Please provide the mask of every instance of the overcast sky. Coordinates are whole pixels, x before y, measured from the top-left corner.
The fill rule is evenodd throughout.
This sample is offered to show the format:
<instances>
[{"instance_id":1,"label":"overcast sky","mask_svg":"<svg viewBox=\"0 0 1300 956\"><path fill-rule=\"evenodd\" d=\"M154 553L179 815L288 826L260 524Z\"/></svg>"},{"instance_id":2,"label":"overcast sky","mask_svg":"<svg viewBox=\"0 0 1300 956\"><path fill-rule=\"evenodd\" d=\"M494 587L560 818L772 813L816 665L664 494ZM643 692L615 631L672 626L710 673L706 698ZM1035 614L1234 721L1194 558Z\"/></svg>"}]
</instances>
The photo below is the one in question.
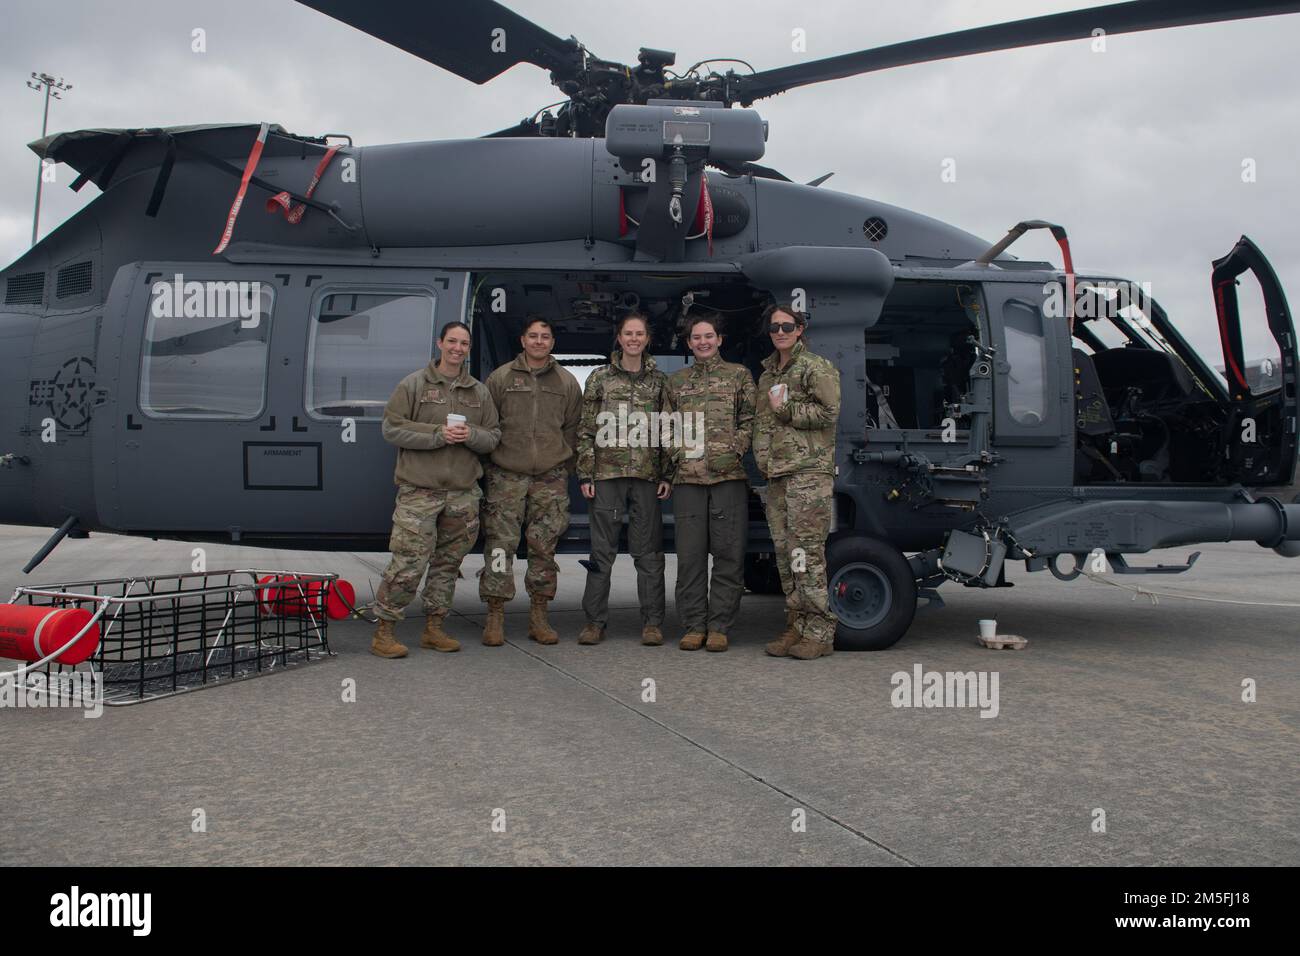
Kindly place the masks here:
<instances>
[{"instance_id":1,"label":"overcast sky","mask_svg":"<svg viewBox=\"0 0 1300 956\"><path fill-rule=\"evenodd\" d=\"M1101 53L1084 41L920 65L807 87L755 104L772 126L765 163L802 182L834 170L827 186L924 212L992 240L1022 218L1061 222L1069 231L1076 266L1150 282L1155 296L1197 346L1218 363L1208 268L1244 232L1269 255L1294 303L1300 298L1300 76L1293 57L1300 44L1300 15L1111 37ZM474 136L503 127L559 98L541 69L524 64L479 87L290 0L131 0L120 2L7 0L0 42L0 177L0 261L8 263L29 245L37 161L25 145L40 133L41 97L23 84L33 69L63 77L75 88L51 107L50 130L271 120L297 133L348 132L358 145ZM860 2L651 3L616 0L513 0L510 7L559 36L576 35L596 56L634 64L638 46L676 50L679 68L708 57L743 57L759 70L905 40L1087 5L1081 2ZM73 195L68 169L43 199L42 235L94 197L93 185ZM1060 262L1056 244L1042 232L1022 239L1013 252ZM191 52L191 31L206 30L207 52ZM795 28L806 30L807 53L790 50ZM941 181L943 161L956 162L956 182ZM1254 159L1256 181L1241 181L1245 159ZM1259 339L1248 351L1263 357Z\"/></svg>"}]
</instances>

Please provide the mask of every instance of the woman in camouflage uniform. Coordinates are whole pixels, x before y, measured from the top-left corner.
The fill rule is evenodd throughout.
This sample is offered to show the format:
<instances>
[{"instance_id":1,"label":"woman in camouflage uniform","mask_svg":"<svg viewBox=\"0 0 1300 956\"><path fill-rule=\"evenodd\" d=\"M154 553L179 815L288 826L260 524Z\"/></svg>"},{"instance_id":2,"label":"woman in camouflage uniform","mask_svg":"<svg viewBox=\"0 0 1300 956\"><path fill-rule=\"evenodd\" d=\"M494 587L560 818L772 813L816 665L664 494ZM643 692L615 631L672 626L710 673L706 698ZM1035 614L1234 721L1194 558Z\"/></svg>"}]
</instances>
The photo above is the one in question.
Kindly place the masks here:
<instances>
[{"instance_id":1,"label":"woman in camouflage uniform","mask_svg":"<svg viewBox=\"0 0 1300 956\"><path fill-rule=\"evenodd\" d=\"M394 638L394 627L413 598L427 565L427 579L422 593L426 622L420 646L444 652L458 651L460 644L442 630L442 623L450 607L461 562L478 537L481 492L477 482L483 473L479 456L492 452L501 437L497 411L485 386L470 376L465 365L471 342L469 328L462 322L447 322L439 338L440 359L402 379L387 404L382 426L383 439L399 447L394 479L398 489L389 548L393 555L377 593L375 611L380 620L372 642L372 653L385 658L405 657L408 649ZM463 423L447 424L450 413L465 417Z\"/></svg>"},{"instance_id":2,"label":"woman in camouflage uniform","mask_svg":"<svg viewBox=\"0 0 1300 956\"><path fill-rule=\"evenodd\" d=\"M764 369L758 384L759 395L753 451L759 468L769 480L766 507L778 568L787 605L787 630L765 648L768 655L810 659L832 654L836 620L828 609L825 545L830 528L833 497L835 435L840 405L839 373L832 363L808 350L803 340L808 316L787 305L773 305L763 314L775 351L763 361Z\"/></svg>"},{"instance_id":3,"label":"woman in camouflage uniform","mask_svg":"<svg viewBox=\"0 0 1300 956\"><path fill-rule=\"evenodd\" d=\"M749 448L755 409L755 385L747 368L721 359L720 316L710 313L690 318L686 337L696 362L669 377L669 395L672 411L681 414L680 437L672 449L675 529L677 555L676 606L686 632L679 645L684 650L725 651L743 591L743 570L748 528L748 480L742 461ZM709 555L713 556L712 581L708 575Z\"/></svg>"},{"instance_id":4,"label":"woman in camouflage uniform","mask_svg":"<svg viewBox=\"0 0 1300 956\"><path fill-rule=\"evenodd\" d=\"M638 594L643 624L642 644L661 645L665 600L661 502L672 492L666 473L671 467L667 450L659 439L658 421L667 399L667 379L645 351L649 343L648 322L644 315L629 313L618 322L617 345L608 364L593 372L586 383L578 435L577 472L580 488L589 505L591 555L582 605L587 621L578 639L581 645L601 642L607 622L611 570L618 551L618 540L625 513L629 522L628 541L637 574Z\"/></svg>"}]
</instances>

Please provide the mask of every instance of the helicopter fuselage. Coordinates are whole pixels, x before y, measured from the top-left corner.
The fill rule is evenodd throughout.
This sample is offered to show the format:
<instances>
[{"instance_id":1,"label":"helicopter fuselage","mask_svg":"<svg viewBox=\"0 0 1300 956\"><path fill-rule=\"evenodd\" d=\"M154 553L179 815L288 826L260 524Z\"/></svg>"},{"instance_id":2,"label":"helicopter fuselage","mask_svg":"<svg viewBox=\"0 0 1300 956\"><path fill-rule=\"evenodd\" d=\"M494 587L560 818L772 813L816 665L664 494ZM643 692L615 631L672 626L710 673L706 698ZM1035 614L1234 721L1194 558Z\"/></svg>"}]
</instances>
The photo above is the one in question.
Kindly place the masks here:
<instances>
[{"instance_id":1,"label":"helicopter fuselage","mask_svg":"<svg viewBox=\"0 0 1300 956\"><path fill-rule=\"evenodd\" d=\"M838 431L835 534L868 536L929 557L913 565L919 580L942 573L937 554L954 531L991 538L1041 566L1057 554L1125 554L1196 541L1242 538L1288 548L1300 534L1295 507L1254 502L1244 487L1286 485L1295 467L1295 343L1284 301L1277 307L1281 384L1271 395L1231 394L1153 302L1136 320L1102 297L1098 316L1059 317L1045 307L1067 278L1059 268L1005 256L977 265L989 243L949 225L884 203L788 182L691 170L681 257L667 261L646 253L657 192L593 139L493 139L342 148L330 160L299 223L266 206L269 190L251 187L225 251L214 255L256 126L233 126L136 135L125 152L114 132L74 134L52 150L106 191L0 274L0 522L101 530L192 541L237 541L286 547L384 549L389 531L395 451L380 436L379 415L396 381L428 361L443 322L464 319L474 327L473 371L479 378L514 357L524 317L542 314L555 323L558 354L575 367L603 362L617 313L636 306L652 316L652 350L669 370L687 359L679 322L691 307L717 309L729 320L724 354L755 369L770 347L756 317L772 299L802 301L812 316L809 345L841 367L843 402ZM255 174L267 183L303 189L322 162L322 143L272 132ZM761 477L754 472L750 550L771 550L761 507ZM574 520L560 547L586 551L585 506L574 493ZM1110 347L1088 330L1118 328L1122 343ZM1079 275L1078 285L1113 286L1117 277ZM1251 445L1240 442L1244 418L1256 424Z\"/></svg>"}]
</instances>

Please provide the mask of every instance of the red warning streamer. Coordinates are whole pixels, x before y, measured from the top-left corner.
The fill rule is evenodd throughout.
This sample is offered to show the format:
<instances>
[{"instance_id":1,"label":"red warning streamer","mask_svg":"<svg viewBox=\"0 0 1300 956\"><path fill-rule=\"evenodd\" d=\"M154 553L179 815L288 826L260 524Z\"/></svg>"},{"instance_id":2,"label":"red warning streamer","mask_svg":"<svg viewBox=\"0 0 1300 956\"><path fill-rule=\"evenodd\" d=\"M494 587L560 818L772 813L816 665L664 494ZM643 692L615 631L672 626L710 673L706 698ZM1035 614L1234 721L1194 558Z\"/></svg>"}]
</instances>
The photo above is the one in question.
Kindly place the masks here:
<instances>
[{"instance_id":1,"label":"red warning streamer","mask_svg":"<svg viewBox=\"0 0 1300 956\"><path fill-rule=\"evenodd\" d=\"M227 248L250 181L259 162L268 133L268 123L262 123L256 140L248 157L237 194L231 206L220 242L214 251L213 255L221 254Z\"/></svg>"},{"instance_id":2,"label":"red warning streamer","mask_svg":"<svg viewBox=\"0 0 1300 956\"><path fill-rule=\"evenodd\" d=\"M297 224L302 218L306 208L305 204L300 203L294 207L290 192L282 191L266 201L266 209L268 213L282 212L290 224ZM311 181L304 194L304 198L310 198L333 157L340 147L336 146L330 146L316 167Z\"/></svg>"},{"instance_id":3,"label":"red warning streamer","mask_svg":"<svg viewBox=\"0 0 1300 956\"><path fill-rule=\"evenodd\" d=\"M699 231L707 232L707 245L709 257L713 255L713 243L712 238L714 219L713 205L707 186L707 174L701 173L701 193L696 215L692 228Z\"/></svg>"}]
</instances>

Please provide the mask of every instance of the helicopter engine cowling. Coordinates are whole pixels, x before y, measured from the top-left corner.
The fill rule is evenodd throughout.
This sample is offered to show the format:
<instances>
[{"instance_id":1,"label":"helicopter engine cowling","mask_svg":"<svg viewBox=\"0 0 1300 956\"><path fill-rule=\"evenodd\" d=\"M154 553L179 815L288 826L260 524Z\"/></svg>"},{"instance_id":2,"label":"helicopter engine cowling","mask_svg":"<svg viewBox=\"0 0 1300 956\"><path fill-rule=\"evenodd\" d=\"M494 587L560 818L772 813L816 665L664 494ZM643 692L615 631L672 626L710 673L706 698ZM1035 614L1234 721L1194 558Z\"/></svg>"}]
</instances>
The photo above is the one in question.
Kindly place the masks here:
<instances>
[{"instance_id":1,"label":"helicopter engine cowling","mask_svg":"<svg viewBox=\"0 0 1300 956\"><path fill-rule=\"evenodd\" d=\"M483 140L459 140L364 147L358 150L358 175L367 238L377 247L468 246L584 239L590 235L592 215L592 155L595 141L579 139L501 139L485 149Z\"/></svg>"}]
</instances>

